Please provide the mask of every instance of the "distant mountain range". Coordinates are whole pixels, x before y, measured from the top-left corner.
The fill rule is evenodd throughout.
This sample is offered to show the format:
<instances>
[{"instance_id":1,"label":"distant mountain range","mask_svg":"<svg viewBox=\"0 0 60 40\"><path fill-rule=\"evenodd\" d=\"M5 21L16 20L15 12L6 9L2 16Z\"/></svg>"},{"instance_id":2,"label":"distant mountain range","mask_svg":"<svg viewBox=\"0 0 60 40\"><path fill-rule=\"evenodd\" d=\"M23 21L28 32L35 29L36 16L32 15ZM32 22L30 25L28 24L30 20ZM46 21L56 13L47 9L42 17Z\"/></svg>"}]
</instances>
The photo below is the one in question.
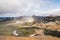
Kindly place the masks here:
<instances>
[{"instance_id":1,"label":"distant mountain range","mask_svg":"<svg viewBox=\"0 0 60 40\"><path fill-rule=\"evenodd\" d=\"M60 16L22 16L18 17L0 17L0 22L10 21L15 20L21 20L21 19L25 21L26 20L28 19L31 20L33 18L36 20L34 21L41 22L42 20L45 21L53 21L57 19L58 20L60 20ZM29 18L30 18L31 19L29 19Z\"/></svg>"}]
</instances>

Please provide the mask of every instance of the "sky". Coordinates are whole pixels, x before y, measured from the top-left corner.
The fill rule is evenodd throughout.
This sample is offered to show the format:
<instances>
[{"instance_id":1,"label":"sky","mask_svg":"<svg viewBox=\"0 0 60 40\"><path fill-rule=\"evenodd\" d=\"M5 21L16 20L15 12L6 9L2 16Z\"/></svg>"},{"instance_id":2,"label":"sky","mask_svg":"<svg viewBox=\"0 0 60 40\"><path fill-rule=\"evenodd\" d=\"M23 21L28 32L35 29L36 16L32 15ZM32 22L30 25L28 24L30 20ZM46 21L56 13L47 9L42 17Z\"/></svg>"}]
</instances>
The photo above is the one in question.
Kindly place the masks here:
<instances>
[{"instance_id":1,"label":"sky","mask_svg":"<svg viewBox=\"0 0 60 40\"><path fill-rule=\"evenodd\" d=\"M34 15L41 16L54 15L60 15L60 0L0 0L0 17L11 17L24 16L30 16Z\"/></svg>"}]
</instances>

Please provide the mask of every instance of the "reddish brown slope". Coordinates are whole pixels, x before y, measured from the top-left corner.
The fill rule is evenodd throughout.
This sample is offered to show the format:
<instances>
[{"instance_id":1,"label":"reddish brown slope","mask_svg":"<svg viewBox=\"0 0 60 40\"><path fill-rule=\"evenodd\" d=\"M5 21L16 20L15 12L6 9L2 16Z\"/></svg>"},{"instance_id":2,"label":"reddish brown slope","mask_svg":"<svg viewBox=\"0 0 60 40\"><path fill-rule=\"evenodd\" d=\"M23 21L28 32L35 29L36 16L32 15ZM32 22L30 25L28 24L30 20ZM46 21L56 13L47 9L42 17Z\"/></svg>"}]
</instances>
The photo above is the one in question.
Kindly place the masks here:
<instances>
[{"instance_id":1,"label":"reddish brown slope","mask_svg":"<svg viewBox=\"0 0 60 40\"><path fill-rule=\"evenodd\" d=\"M2 36L1 35L0 40L60 40L60 38L59 38L48 36L49 37L45 36L33 37L20 37L8 36Z\"/></svg>"}]
</instances>

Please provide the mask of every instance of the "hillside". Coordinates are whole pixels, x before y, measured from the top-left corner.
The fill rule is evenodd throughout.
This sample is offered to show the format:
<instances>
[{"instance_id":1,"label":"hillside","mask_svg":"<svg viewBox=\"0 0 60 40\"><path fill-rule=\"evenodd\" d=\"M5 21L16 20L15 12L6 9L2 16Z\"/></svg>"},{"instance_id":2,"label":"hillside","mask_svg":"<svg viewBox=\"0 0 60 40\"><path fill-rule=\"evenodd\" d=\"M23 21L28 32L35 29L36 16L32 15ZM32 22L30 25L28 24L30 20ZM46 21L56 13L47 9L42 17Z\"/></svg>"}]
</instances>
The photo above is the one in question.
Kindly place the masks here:
<instances>
[{"instance_id":1,"label":"hillside","mask_svg":"<svg viewBox=\"0 0 60 40\"><path fill-rule=\"evenodd\" d=\"M60 40L60 38L58 38L50 36L44 36L32 37L20 37L8 36L0 36L0 40Z\"/></svg>"}]
</instances>

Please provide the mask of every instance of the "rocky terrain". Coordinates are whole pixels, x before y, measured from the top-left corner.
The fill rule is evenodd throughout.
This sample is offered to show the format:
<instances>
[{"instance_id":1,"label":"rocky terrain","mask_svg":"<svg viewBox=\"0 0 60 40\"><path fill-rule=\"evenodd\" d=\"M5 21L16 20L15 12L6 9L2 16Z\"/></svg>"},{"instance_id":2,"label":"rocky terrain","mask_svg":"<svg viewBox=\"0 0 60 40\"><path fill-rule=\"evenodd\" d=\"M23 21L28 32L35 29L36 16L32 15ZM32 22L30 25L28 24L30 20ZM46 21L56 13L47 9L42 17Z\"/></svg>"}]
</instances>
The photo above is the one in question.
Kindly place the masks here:
<instances>
[{"instance_id":1,"label":"rocky terrain","mask_svg":"<svg viewBox=\"0 0 60 40\"><path fill-rule=\"evenodd\" d=\"M46 40L44 39L49 40L60 40L60 17L59 16L55 17L45 17L35 16L29 17L31 16L27 17L17 17L10 19L12 18L0 18L1 19L0 22L1 20L0 25L0 40L25 40L23 39L28 40ZM15 29L16 31L14 32L20 35L17 36L12 33ZM8 20L7 21L7 19L8 19ZM2 22L2 20L3 20L3 21Z\"/></svg>"}]
</instances>

